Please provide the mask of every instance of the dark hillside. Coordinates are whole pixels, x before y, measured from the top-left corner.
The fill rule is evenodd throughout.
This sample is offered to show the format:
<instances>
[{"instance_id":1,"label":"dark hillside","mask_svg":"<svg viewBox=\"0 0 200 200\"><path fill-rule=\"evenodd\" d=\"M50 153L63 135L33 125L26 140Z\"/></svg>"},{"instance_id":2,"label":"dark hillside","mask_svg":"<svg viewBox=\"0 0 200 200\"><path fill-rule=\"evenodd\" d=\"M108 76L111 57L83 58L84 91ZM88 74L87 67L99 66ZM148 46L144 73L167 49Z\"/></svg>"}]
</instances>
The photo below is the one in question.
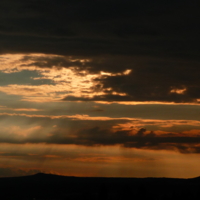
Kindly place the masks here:
<instances>
[{"instance_id":1,"label":"dark hillside","mask_svg":"<svg viewBox=\"0 0 200 200\"><path fill-rule=\"evenodd\" d=\"M0 178L0 199L11 200L17 200L15 199L24 200L56 200L97 199L97 200L102 199L118 200L119 199L158 199L182 199L180 198L197 199L200 195L200 178L186 179L155 178L90 178L70 177L39 173L35 175L30 176L7 178Z\"/></svg>"}]
</instances>

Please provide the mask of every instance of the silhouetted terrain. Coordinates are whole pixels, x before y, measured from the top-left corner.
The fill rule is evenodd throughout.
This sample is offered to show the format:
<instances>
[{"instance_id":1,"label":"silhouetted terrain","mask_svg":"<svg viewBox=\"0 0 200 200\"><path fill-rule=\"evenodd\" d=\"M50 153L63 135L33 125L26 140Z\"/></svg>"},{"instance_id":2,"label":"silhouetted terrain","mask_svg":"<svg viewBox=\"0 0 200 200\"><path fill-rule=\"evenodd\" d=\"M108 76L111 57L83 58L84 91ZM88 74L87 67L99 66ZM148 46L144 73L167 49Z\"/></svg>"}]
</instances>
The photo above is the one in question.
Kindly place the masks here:
<instances>
[{"instance_id":1,"label":"silhouetted terrain","mask_svg":"<svg viewBox=\"0 0 200 200\"><path fill-rule=\"evenodd\" d=\"M87 200L91 199L95 200L106 199L112 200L131 199L146 199L150 200L152 199L157 200L174 199L199 199L200 195L200 178L186 179L157 178L90 178L70 177L39 173L39 174L29 176L8 178L0 178L0 199L5 200L71 200L82 199Z\"/></svg>"}]
</instances>

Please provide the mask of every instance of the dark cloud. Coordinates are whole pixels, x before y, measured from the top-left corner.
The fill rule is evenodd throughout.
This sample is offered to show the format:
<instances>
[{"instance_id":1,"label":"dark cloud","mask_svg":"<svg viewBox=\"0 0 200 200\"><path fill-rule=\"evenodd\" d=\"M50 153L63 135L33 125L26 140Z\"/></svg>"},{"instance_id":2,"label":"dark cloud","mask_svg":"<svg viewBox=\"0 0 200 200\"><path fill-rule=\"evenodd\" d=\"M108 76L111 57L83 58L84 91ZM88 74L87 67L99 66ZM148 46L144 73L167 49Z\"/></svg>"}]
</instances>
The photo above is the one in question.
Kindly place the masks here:
<instances>
[{"instance_id":1,"label":"dark cloud","mask_svg":"<svg viewBox=\"0 0 200 200\"><path fill-rule=\"evenodd\" d=\"M69 144L84 145L88 146L109 145L120 145L126 148L152 149L157 150L176 150L182 153L200 153L200 146L199 148L200 140L200 135L194 136L187 136L181 137L177 134L173 133L169 133L164 136L160 135L156 135L153 131L147 133L145 128L139 129L137 133L133 135L132 130L113 131L108 129L102 129L98 127L93 127L95 128L85 129L81 130L74 135L66 136L55 132L52 136L45 140L48 143Z\"/></svg>"},{"instance_id":2,"label":"dark cloud","mask_svg":"<svg viewBox=\"0 0 200 200\"><path fill-rule=\"evenodd\" d=\"M95 59L90 62L86 63L85 67L92 73L94 72L105 71L116 73L121 72L121 75L113 76L103 76L94 80L98 83L93 89L94 92L104 91L106 93L101 96L94 96L93 98L68 96L63 100L72 100L99 101L151 101L174 102L192 102L197 103L197 101L200 97L199 93L200 87L200 83L198 75L199 69L199 62L189 61L183 59L167 58L161 57L158 59L154 57L138 57L122 56L116 57L108 56L101 59ZM132 70L130 74L126 75L122 73L126 69ZM120 93L125 93L127 96L120 95ZM119 93L114 95L112 91Z\"/></svg>"},{"instance_id":3,"label":"dark cloud","mask_svg":"<svg viewBox=\"0 0 200 200\"><path fill-rule=\"evenodd\" d=\"M84 97L80 97L70 96L70 95L66 97L62 100L71 101L124 101L131 100L131 98L127 97L128 96L112 95L107 95L95 96L91 98Z\"/></svg>"},{"instance_id":4,"label":"dark cloud","mask_svg":"<svg viewBox=\"0 0 200 200\"><path fill-rule=\"evenodd\" d=\"M1 12L0 28L1 38L1 52L38 52L76 55L109 54L127 54L131 55L135 54L146 55L152 54L157 56L162 55L172 55L182 57L190 57L192 54L197 60L199 55L198 41L199 29L198 22L199 14L197 2L182 1L176 0L163 3L157 0L151 1L135 1L123 0L95 1L88 0L83 2L79 1L48 1L43 0L39 1L35 0L27 1L2 0L0 4Z\"/></svg>"},{"instance_id":5,"label":"dark cloud","mask_svg":"<svg viewBox=\"0 0 200 200\"><path fill-rule=\"evenodd\" d=\"M64 120L59 120L59 127L54 127L49 133L49 129L43 128L39 130L36 130L27 136L21 135L19 138L18 134L12 133L7 134L1 133L0 143L19 144L24 144L28 143L33 144L41 143L48 144L54 144L67 145L72 144L84 146L108 146L119 145L125 148L151 149L158 150L172 150L178 151L182 153L200 153L200 133L195 133L195 135L183 135L177 132L161 134L157 134L152 131L148 131L144 128L141 128L136 132L132 126L129 130L116 130L109 127L120 122L103 122L99 123L95 122L95 123L101 125L99 126L92 127L91 122L94 126L94 121L82 121L66 120L62 119ZM11 157L15 156L27 159L27 155L21 154L17 154L1 153L1 156ZM43 125L48 124L51 122L46 119L39 123ZM42 155L35 157L30 157L30 159L37 159L41 160L43 159ZM55 124L56 121L52 121L51 123ZM36 119L31 122L35 123ZM87 127L89 128L82 128Z\"/></svg>"}]
</instances>

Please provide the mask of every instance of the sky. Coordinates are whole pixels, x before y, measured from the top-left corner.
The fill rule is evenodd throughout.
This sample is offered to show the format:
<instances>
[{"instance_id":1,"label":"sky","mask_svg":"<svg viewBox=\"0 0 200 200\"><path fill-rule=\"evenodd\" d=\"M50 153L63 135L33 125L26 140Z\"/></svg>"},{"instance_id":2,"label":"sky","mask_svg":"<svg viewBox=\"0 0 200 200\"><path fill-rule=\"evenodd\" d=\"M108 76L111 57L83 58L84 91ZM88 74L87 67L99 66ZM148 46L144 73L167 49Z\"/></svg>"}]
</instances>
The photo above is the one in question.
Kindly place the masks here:
<instances>
[{"instance_id":1,"label":"sky","mask_svg":"<svg viewBox=\"0 0 200 200\"><path fill-rule=\"evenodd\" d=\"M167 177L188 178L200 176L200 65L199 12L198 1L180 0L166 1L150 0L87 0L83 1L77 0L0 0L0 177L19 176L33 174L38 172L51 173L68 176L101 177Z\"/></svg>"}]
</instances>

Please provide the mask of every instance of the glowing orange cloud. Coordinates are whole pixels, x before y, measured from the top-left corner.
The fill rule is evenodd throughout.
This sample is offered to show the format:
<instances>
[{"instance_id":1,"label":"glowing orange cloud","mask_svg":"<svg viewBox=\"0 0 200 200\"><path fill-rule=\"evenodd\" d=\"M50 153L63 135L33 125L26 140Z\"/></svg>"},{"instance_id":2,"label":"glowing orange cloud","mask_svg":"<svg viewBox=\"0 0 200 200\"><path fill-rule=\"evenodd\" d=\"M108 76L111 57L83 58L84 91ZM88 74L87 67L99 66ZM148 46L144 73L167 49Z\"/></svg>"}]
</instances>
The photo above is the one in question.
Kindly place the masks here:
<instances>
[{"instance_id":1,"label":"glowing orange cloud","mask_svg":"<svg viewBox=\"0 0 200 200\"><path fill-rule=\"evenodd\" d=\"M110 76L115 76L128 75L131 71L129 68L121 73L114 73L102 72L94 74L90 74L88 71L84 70L81 71L80 67L76 66L75 61L83 64L91 61L88 59L72 59L69 55L68 57L55 55L37 54L6 54L1 56L0 60L1 64L0 69L3 73L13 73L23 71L23 70L36 71L40 74L40 77L35 77L31 79L36 80L41 80L45 79L51 80L53 84L33 85L22 85L12 84L5 86L0 86L0 91L7 94L18 95L22 95L22 100L27 101L41 102L52 101L58 101L62 99L68 95L68 94L72 94L76 97L92 98L94 96L98 95L98 96L106 94L104 90L96 91L93 89L96 85L101 84L97 79ZM57 66L52 66L51 68L47 65L47 61L55 58L59 58L67 62L70 66L62 66L62 64ZM115 95L126 96L126 93L119 93L111 89L111 93ZM29 59L23 59L28 55ZM38 58L41 63L37 64Z\"/></svg>"}]
</instances>

